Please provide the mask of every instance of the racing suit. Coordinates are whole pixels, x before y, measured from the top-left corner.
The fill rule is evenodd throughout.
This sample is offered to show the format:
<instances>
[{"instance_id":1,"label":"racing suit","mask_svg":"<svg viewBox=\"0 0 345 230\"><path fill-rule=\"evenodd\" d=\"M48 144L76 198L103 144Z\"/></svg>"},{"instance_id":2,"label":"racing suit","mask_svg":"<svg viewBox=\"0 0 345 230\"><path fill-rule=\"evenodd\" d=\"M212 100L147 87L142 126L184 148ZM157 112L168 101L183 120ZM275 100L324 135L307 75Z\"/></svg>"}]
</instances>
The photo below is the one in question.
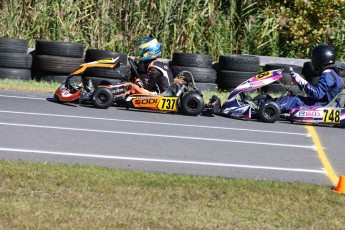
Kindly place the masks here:
<instances>
[{"instance_id":1,"label":"racing suit","mask_svg":"<svg viewBox=\"0 0 345 230\"><path fill-rule=\"evenodd\" d=\"M140 79L132 73L131 79L134 79L133 82L128 82L120 84L113 88L114 98L115 102L120 102L125 99L127 95L132 94L154 94L152 95L163 93L174 81L172 72L171 71L166 64L165 64L156 60L153 61L151 60L146 62L136 63L137 69Z\"/></svg>"},{"instance_id":2,"label":"racing suit","mask_svg":"<svg viewBox=\"0 0 345 230\"><path fill-rule=\"evenodd\" d=\"M337 72L338 68L328 67L323 68L318 83L314 86L308 82L304 80L302 83L298 83L301 89L305 91L307 97L297 96L286 96L279 98L276 102L280 105L282 112L289 112L293 108L301 106L323 106L329 103L336 95L342 91L344 84L342 79Z\"/></svg>"},{"instance_id":3,"label":"racing suit","mask_svg":"<svg viewBox=\"0 0 345 230\"><path fill-rule=\"evenodd\" d=\"M149 62L145 62L137 63L137 69L141 79L143 82L143 88L151 92L155 92L158 94L162 93L173 83L174 79L173 80L173 75L167 64L161 62L156 60L152 61L150 60Z\"/></svg>"}]
</instances>

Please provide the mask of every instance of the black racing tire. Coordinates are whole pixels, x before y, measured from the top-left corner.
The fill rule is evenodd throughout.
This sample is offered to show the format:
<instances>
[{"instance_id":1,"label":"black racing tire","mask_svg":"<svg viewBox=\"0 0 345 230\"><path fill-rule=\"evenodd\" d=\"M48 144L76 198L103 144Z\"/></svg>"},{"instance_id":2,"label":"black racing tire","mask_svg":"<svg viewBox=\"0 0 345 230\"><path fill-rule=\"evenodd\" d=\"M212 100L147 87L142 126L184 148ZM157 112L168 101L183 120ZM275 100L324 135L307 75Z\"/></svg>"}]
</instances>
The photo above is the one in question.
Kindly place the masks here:
<instances>
[{"instance_id":1,"label":"black racing tire","mask_svg":"<svg viewBox=\"0 0 345 230\"><path fill-rule=\"evenodd\" d=\"M260 89L261 92L266 93L285 93L287 91L287 87L284 86L278 83L271 83L271 84L264 86L261 88Z\"/></svg>"},{"instance_id":2,"label":"black racing tire","mask_svg":"<svg viewBox=\"0 0 345 230\"><path fill-rule=\"evenodd\" d=\"M220 69L219 62L214 62L212 65L212 69L214 69L217 73Z\"/></svg>"},{"instance_id":3,"label":"black racing tire","mask_svg":"<svg viewBox=\"0 0 345 230\"><path fill-rule=\"evenodd\" d=\"M198 94L193 92L191 93L186 94L182 97L181 104L181 110L184 115L191 116L196 116L198 115L203 111L204 107L204 101L202 97Z\"/></svg>"},{"instance_id":4,"label":"black racing tire","mask_svg":"<svg viewBox=\"0 0 345 230\"><path fill-rule=\"evenodd\" d=\"M28 50L28 42L27 40L11 38L0 38L0 52L5 53L24 53L26 54Z\"/></svg>"},{"instance_id":5,"label":"black racing tire","mask_svg":"<svg viewBox=\"0 0 345 230\"><path fill-rule=\"evenodd\" d=\"M339 75L341 77L342 77L344 83L345 83L345 79L344 81L345 75L345 62L340 62L336 61L335 65L338 66L344 70L340 72Z\"/></svg>"},{"instance_id":6,"label":"black racing tire","mask_svg":"<svg viewBox=\"0 0 345 230\"><path fill-rule=\"evenodd\" d=\"M1 53L0 51L0 67L11 68L17 68L26 69L30 69L32 65L32 59L33 61L32 55L28 54L20 53Z\"/></svg>"},{"instance_id":7,"label":"black racing tire","mask_svg":"<svg viewBox=\"0 0 345 230\"><path fill-rule=\"evenodd\" d=\"M131 68L127 65L120 65L120 67L116 69L110 68L98 67L88 68L83 74L83 76L88 77L99 77L113 79L123 79L125 75L129 73L130 69Z\"/></svg>"},{"instance_id":8,"label":"black racing tire","mask_svg":"<svg viewBox=\"0 0 345 230\"><path fill-rule=\"evenodd\" d=\"M112 93L109 89L105 88L96 88L93 93L92 97L92 101L94 105L96 108L105 109L109 108L113 103L114 102Z\"/></svg>"},{"instance_id":9,"label":"black racing tire","mask_svg":"<svg viewBox=\"0 0 345 230\"><path fill-rule=\"evenodd\" d=\"M173 53L172 61L172 65L183 66L193 67L208 68L212 68L212 56L204 54L188 53Z\"/></svg>"},{"instance_id":10,"label":"black racing tire","mask_svg":"<svg viewBox=\"0 0 345 230\"><path fill-rule=\"evenodd\" d=\"M37 40L36 42L36 46L35 48L37 55L43 55L60 56L64 57L81 58L84 56L84 45L77 43L61 42L55 41Z\"/></svg>"},{"instance_id":11,"label":"black racing tire","mask_svg":"<svg viewBox=\"0 0 345 230\"><path fill-rule=\"evenodd\" d=\"M94 77L85 77L85 82L89 82L87 81L91 80L94 87L96 88L100 85L114 85L118 84L122 82L120 79L109 79Z\"/></svg>"},{"instance_id":12,"label":"black racing tire","mask_svg":"<svg viewBox=\"0 0 345 230\"><path fill-rule=\"evenodd\" d=\"M29 69L25 69L7 68L0 68L0 79L8 79L25 80L31 80L31 70Z\"/></svg>"},{"instance_id":13,"label":"black racing tire","mask_svg":"<svg viewBox=\"0 0 345 230\"><path fill-rule=\"evenodd\" d=\"M258 115L259 119L267 123L273 123L277 121L280 117L281 113L281 109L279 105L276 102L272 101L266 101L260 105L258 112Z\"/></svg>"},{"instance_id":14,"label":"black racing tire","mask_svg":"<svg viewBox=\"0 0 345 230\"><path fill-rule=\"evenodd\" d=\"M266 71L278 69L283 69L282 76L283 76L280 80L282 83L287 85L291 84L291 77L289 68L292 67L294 71L294 72L300 74L304 79L304 77L302 74L302 66L293 65L277 63L269 63L264 66L264 71Z\"/></svg>"},{"instance_id":15,"label":"black racing tire","mask_svg":"<svg viewBox=\"0 0 345 230\"><path fill-rule=\"evenodd\" d=\"M119 57L119 62L122 64L127 64L127 54L124 54L124 53L107 50L95 49L88 49L85 54L85 61L86 63L89 62L100 60L102 59L113 58Z\"/></svg>"},{"instance_id":16,"label":"black racing tire","mask_svg":"<svg viewBox=\"0 0 345 230\"><path fill-rule=\"evenodd\" d=\"M260 61L259 57L251 55L220 55L219 58L219 69L222 70L234 71L247 72L258 72L260 68Z\"/></svg>"},{"instance_id":17,"label":"black racing tire","mask_svg":"<svg viewBox=\"0 0 345 230\"><path fill-rule=\"evenodd\" d=\"M237 71L219 70L217 76L217 81L218 87L222 90L227 90L235 88L240 84L252 77L253 77L259 73L257 72L245 72Z\"/></svg>"},{"instance_id":18,"label":"black racing tire","mask_svg":"<svg viewBox=\"0 0 345 230\"><path fill-rule=\"evenodd\" d=\"M308 82L312 80L311 79L315 77L319 77L320 75L319 76L319 71L315 71L312 65L312 62L310 61L306 61L308 62L304 62L302 69L302 73L305 77L305 78Z\"/></svg>"},{"instance_id":19,"label":"black racing tire","mask_svg":"<svg viewBox=\"0 0 345 230\"><path fill-rule=\"evenodd\" d=\"M34 59L33 66L36 72L46 72L64 74L69 74L80 68L80 65L84 63L84 59L82 58L66 57L47 55L36 55Z\"/></svg>"},{"instance_id":20,"label":"black racing tire","mask_svg":"<svg viewBox=\"0 0 345 230\"><path fill-rule=\"evenodd\" d=\"M193 77L195 82L212 83L216 83L217 73L214 69L210 68L189 67L187 66L171 66L170 69L172 72L174 77L175 77L182 71L188 71L192 73Z\"/></svg>"}]
</instances>

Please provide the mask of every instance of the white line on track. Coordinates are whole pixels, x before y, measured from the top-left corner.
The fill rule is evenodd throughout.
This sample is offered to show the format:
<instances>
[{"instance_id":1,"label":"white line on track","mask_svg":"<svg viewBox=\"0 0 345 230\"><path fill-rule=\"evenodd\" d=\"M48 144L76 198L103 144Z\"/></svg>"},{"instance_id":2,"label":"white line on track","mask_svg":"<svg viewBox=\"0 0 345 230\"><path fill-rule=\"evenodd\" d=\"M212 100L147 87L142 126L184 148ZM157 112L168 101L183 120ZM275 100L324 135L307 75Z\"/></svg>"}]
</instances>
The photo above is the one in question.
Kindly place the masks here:
<instances>
[{"instance_id":1,"label":"white line on track","mask_svg":"<svg viewBox=\"0 0 345 230\"><path fill-rule=\"evenodd\" d=\"M31 97L17 96L4 95L0 95L0 97L15 98L22 99L26 99L41 100L47 100L47 98L41 98Z\"/></svg>"},{"instance_id":2,"label":"white line on track","mask_svg":"<svg viewBox=\"0 0 345 230\"><path fill-rule=\"evenodd\" d=\"M74 128L65 127L51 126L33 125L29 124L7 123L0 122L0 125L9 126L23 127L34 128L48 129L67 130L73 131L90 132L106 133L126 135L146 136L153 137L169 138L182 139L193 140L212 141L219 142L238 143L247 144L262 145L275 146L284 147L297 148L310 149L314 150L317 148L313 145L296 145L280 143L257 142L253 141L236 140L222 139L218 139L198 137L183 136L167 135L148 133L126 132L119 131L103 130L88 129Z\"/></svg>"},{"instance_id":3,"label":"white line on track","mask_svg":"<svg viewBox=\"0 0 345 230\"><path fill-rule=\"evenodd\" d=\"M155 162L160 163L183 164L197 165L210 166L229 167L236 168L244 168L255 169L270 170L283 171L300 172L317 173L326 174L325 170L302 169L298 168L283 168L277 167L255 166L251 165L231 164L211 162L191 161L170 160L166 159L144 158L131 157L115 156L107 155L85 154L76 153L62 152L49 151L37 150L22 149L4 148L0 148L0 151L11 152L28 153L39 154L56 155L71 156L78 157L99 158L104 159L125 160L132 161Z\"/></svg>"},{"instance_id":4,"label":"white line on track","mask_svg":"<svg viewBox=\"0 0 345 230\"><path fill-rule=\"evenodd\" d=\"M130 120L120 119L110 118L88 117L84 116L62 115L57 114L37 113L26 112L12 111L0 110L0 113L16 114L27 115L40 116L61 117L67 118L82 119L98 120L107 121L123 122L136 123L153 124L157 125L178 126L184 127L201 128L213 129L228 130L244 131L251 132L272 133L277 134L294 135L298 135L308 137L310 137L310 135L306 133L284 132L279 131L261 130L251 129L233 128L229 127L207 126L198 125L182 124L170 123L158 122L146 121L134 120Z\"/></svg>"}]
</instances>

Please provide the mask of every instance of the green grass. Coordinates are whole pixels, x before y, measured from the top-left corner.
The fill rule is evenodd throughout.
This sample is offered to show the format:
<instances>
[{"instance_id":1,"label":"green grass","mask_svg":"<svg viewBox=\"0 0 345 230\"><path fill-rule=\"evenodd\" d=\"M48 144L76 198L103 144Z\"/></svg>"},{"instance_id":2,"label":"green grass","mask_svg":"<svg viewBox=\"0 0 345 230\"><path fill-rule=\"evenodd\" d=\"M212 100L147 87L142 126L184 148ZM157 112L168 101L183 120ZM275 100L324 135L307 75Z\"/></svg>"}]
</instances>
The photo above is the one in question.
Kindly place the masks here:
<instances>
[{"instance_id":1,"label":"green grass","mask_svg":"<svg viewBox=\"0 0 345 230\"><path fill-rule=\"evenodd\" d=\"M49 164L0 161L0 200L1 204L0 215L0 229L249 229L343 229L345 222L343 215L345 208L345 196L332 192L330 187L296 183L289 183L208 177L173 175L126 171L100 167L73 165L55 165Z\"/></svg>"},{"instance_id":2,"label":"green grass","mask_svg":"<svg viewBox=\"0 0 345 230\"><path fill-rule=\"evenodd\" d=\"M34 80L26 81L19 80L5 79L0 79L0 89L15 90L25 91L34 92L41 92L52 93L61 85L60 83L52 82L38 82Z\"/></svg>"}]
</instances>

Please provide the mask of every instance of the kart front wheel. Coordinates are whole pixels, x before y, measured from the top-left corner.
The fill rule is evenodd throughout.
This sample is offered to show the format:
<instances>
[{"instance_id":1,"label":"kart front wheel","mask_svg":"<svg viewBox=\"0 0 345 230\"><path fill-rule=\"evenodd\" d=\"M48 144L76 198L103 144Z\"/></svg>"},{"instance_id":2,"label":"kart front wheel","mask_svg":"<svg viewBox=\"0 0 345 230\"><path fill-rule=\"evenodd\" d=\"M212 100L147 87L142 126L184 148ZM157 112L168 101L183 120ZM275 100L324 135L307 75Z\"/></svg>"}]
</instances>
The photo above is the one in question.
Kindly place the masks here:
<instances>
[{"instance_id":1,"label":"kart front wheel","mask_svg":"<svg viewBox=\"0 0 345 230\"><path fill-rule=\"evenodd\" d=\"M199 94L195 93L188 93L182 97L181 108L182 113L189 116L196 116L200 114L203 111L204 107L204 101L202 97Z\"/></svg>"},{"instance_id":2,"label":"kart front wheel","mask_svg":"<svg viewBox=\"0 0 345 230\"><path fill-rule=\"evenodd\" d=\"M96 108L105 109L109 108L113 103L113 95L111 91L109 89L105 88L98 88L94 90L92 97L92 101L94 105Z\"/></svg>"},{"instance_id":3,"label":"kart front wheel","mask_svg":"<svg viewBox=\"0 0 345 230\"><path fill-rule=\"evenodd\" d=\"M269 123L273 123L277 121L280 118L281 112L280 106L275 102L273 101L266 101L260 105L260 107L258 111L258 117L263 121Z\"/></svg>"}]
</instances>

